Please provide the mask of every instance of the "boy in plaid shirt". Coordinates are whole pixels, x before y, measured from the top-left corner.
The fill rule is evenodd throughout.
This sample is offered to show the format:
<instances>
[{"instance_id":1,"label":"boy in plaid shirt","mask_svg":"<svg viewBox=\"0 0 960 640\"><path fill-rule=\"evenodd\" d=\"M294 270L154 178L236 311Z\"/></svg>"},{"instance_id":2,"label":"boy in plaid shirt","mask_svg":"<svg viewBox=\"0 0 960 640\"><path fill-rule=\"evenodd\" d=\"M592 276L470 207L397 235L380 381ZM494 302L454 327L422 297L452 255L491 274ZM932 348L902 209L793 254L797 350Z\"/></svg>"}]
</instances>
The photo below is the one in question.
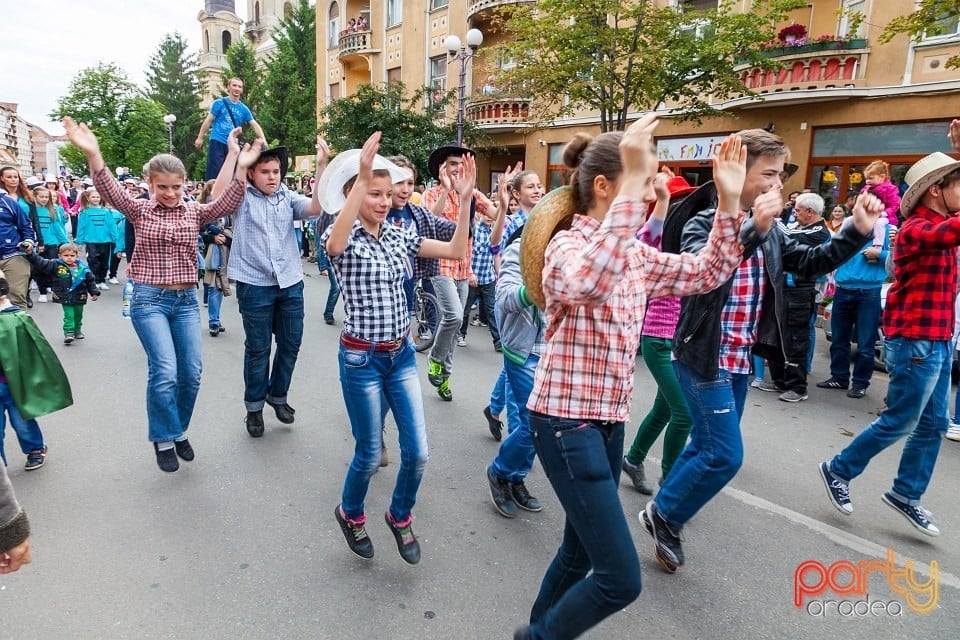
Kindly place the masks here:
<instances>
[{"instance_id":1,"label":"boy in plaid shirt","mask_svg":"<svg viewBox=\"0 0 960 640\"><path fill-rule=\"evenodd\" d=\"M477 213L474 231L471 260L471 274L469 278L469 290L460 329L459 345L464 347L472 303L476 299L482 307L496 352L501 350L500 339L495 313L495 299L497 275L495 264L495 256L491 246L491 234L495 224L503 224L503 216L497 211L485 210Z\"/></svg>"}]
</instances>

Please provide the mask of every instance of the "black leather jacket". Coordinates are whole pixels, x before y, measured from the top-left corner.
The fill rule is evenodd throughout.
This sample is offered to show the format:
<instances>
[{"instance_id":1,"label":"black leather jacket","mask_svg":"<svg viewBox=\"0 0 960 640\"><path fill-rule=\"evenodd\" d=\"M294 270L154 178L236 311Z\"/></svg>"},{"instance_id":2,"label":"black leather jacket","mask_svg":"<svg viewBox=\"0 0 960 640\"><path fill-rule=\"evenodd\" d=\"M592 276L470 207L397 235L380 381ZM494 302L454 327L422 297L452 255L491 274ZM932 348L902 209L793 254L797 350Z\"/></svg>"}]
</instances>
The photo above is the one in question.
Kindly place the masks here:
<instances>
[{"instance_id":1,"label":"black leather jacket","mask_svg":"<svg viewBox=\"0 0 960 640\"><path fill-rule=\"evenodd\" d=\"M764 256L765 287L758 323L757 340L753 350L757 356L770 357L777 349L782 353L782 329L786 323L785 272L789 271L801 277L812 279L831 271L855 254L873 234L861 235L852 224L826 243L813 247L803 245L786 235L776 223L767 234L759 234L750 218L741 226L741 241L744 246L744 257L750 256L761 244ZM673 353L677 359L705 378L716 378L719 372L719 351L721 336L721 313L731 290L733 277L717 289L703 294L682 298L680 316L673 344ZM682 251L695 253L705 245L712 225L715 209L708 209L691 218L683 228Z\"/></svg>"}]
</instances>

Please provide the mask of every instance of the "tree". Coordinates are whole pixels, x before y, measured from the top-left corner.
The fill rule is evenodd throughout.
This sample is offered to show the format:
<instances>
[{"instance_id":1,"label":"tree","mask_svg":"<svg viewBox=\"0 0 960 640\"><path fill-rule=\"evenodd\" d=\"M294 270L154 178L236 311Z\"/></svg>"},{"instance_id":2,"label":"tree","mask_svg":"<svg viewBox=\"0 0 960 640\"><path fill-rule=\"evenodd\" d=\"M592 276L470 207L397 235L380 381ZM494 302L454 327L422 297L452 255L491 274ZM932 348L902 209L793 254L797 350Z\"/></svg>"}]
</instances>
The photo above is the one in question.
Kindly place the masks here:
<instances>
[{"instance_id":1,"label":"tree","mask_svg":"<svg viewBox=\"0 0 960 640\"><path fill-rule=\"evenodd\" d=\"M231 44L226 51L227 68L222 71L220 93L226 95L226 84L230 78L237 77L243 81L245 93L243 99L244 103L250 108L256 119L262 100L262 94L263 74L256 61L254 48L248 45L245 39Z\"/></svg>"},{"instance_id":2,"label":"tree","mask_svg":"<svg viewBox=\"0 0 960 640\"><path fill-rule=\"evenodd\" d=\"M502 8L498 27L507 32L505 41L495 53L517 63L502 73L497 83L510 93L533 96L538 119L547 120L585 110L599 111L601 131L625 129L628 112L672 107L679 118L696 120L719 112L711 102L751 93L741 83L733 68L743 63L770 69L778 63L763 55L761 44L776 39L775 23L786 18L789 11L805 4L802 0L754 0L748 13L734 12L734 1L722 0L716 10L685 12L675 7L660 7L652 0L541 0Z\"/></svg>"},{"instance_id":3,"label":"tree","mask_svg":"<svg viewBox=\"0 0 960 640\"><path fill-rule=\"evenodd\" d=\"M167 132L163 117L168 111L164 105L144 95L133 97L128 105L123 130L123 137L126 141L122 166L128 166L133 174L139 174L142 167L152 156L168 151ZM174 138L176 151L176 134ZM178 157L183 158L178 152Z\"/></svg>"},{"instance_id":4,"label":"tree","mask_svg":"<svg viewBox=\"0 0 960 640\"><path fill-rule=\"evenodd\" d=\"M424 87L408 97L403 83L395 82L381 87L365 84L359 86L354 94L329 103L321 111L322 121L321 132L332 148L340 151L351 148L359 148L374 131L382 131L379 154L386 156L404 154L414 163L421 180L427 175L427 159L433 150L456 138L456 124L439 125L453 96L451 91L439 101L425 100L425 96L433 96L433 87ZM465 139L468 143L475 137L471 128L465 128Z\"/></svg>"},{"instance_id":5,"label":"tree","mask_svg":"<svg viewBox=\"0 0 960 640\"><path fill-rule=\"evenodd\" d=\"M69 175L74 176L82 176L88 174L88 161L84 152L71 143L67 143L59 148L59 156Z\"/></svg>"},{"instance_id":6,"label":"tree","mask_svg":"<svg viewBox=\"0 0 960 640\"><path fill-rule=\"evenodd\" d=\"M76 121L87 123L98 137L102 154L108 166L114 167L124 165L127 142L125 127L126 117L133 99L138 95L138 89L115 64L100 62L97 66L82 69L70 83L67 94L58 99L56 109L49 114L51 118L59 120L65 116L72 116ZM68 145L65 151L69 158L71 152Z\"/></svg>"},{"instance_id":7,"label":"tree","mask_svg":"<svg viewBox=\"0 0 960 640\"><path fill-rule=\"evenodd\" d=\"M146 76L149 96L160 110L158 122L161 131L166 133L162 117L168 113L177 117L173 129L173 151L186 165L188 175L192 175L200 153L192 145L205 113L199 108L200 98L200 84L198 55L188 53L190 47L179 32L166 35L149 61ZM144 116L152 111L146 103L140 102L140 114ZM156 153L161 149L166 150L166 134L161 145L152 152ZM143 122L150 130L157 129L151 123Z\"/></svg>"},{"instance_id":8,"label":"tree","mask_svg":"<svg viewBox=\"0 0 960 640\"><path fill-rule=\"evenodd\" d=\"M956 28L958 17L960 13L960 0L920 0L914 11L907 15L894 18L884 29L879 39L881 44L887 44L897 36L903 34L918 39L923 36L944 34L947 28ZM960 56L953 56L946 63L947 67L954 68L960 67ZM862 21L862 14L857 14Z\"/></svg>"},{"instance_id":9,"label":"tree","mask_svg":"<svg viewBox=\"0 0 960 640\"><path fill-rule=\"evenodd\" d=\"M276 46L273 56L267 61L263 84L263 102L256 116L269 140L277 140L291 149L291 155L312 154L315 148L316 126L316 10L305 0L299 0L298 5L281 22L279 31L273 36Z\"/></svg>"}]
</instances>

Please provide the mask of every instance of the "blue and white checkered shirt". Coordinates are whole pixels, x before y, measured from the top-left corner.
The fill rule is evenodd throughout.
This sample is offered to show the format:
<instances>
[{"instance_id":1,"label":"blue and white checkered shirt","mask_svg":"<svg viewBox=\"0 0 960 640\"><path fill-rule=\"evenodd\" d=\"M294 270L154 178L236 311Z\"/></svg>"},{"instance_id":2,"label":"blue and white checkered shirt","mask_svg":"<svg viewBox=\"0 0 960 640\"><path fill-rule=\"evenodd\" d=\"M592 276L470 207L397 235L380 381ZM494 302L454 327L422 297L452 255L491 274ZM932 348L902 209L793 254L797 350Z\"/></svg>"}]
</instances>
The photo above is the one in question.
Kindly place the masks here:
<instances>
[{"instance_id":1,"label":"blue and white checkered shirt","mask_svg":"<svg viewBox=\"0 0 960 640\"><path fill-rule=\"evenodd\" d=\"M506 244L515 231L525 224L528 218L527 214L521 209L518 210L515 214L508 216L504 224L504 233L503 233L500 245L500 252L506 248Z\"/></svg>"},{"instance_id":2,"label":"blue and white checkered shirt","mask_svg":"<svg viewBox=\"0 0 960 640\"><path fill-rule=\"evenodd\" d=\"M474 229L471 262L471 272L476 276L478 285L484 285L496 282L496 274L494 266L494 256L491 250L490 236L492 231L492 225L486 225L478 219Z\"/></svg>"},{"instance_id":3,"label":"blue and white checkered shirt","mask_svg":"<svg viewBox=\"0 0 960 640\"><path fill-rule=\"evenodd\" d=\"M410 259L417 255L423 239L411 230L385 223L381 224L379 239L370 234L357 219L352 228L344 253L338 256L331 256L330 260L344 297L345 312L344 331L357 338L372 342L384 342L396 340L406 335L409 327L409 316L404 285L410 275ZM332 231L332 226L321 235L320 242L325 244Z\"/></svg>"},{"instance_id":4,"label":"blue and white checkered shirt","mask_svg":"<svg viewBox=\"0 0 960 640\"><path fill-rule=\"evenodd\" d=\"M248 183L243 201L233 218L233 239L228 269L229 279L257 286L278 286L283 289L289 287L303 280L303 270L293 220L307 218L310 199L294 192L281 184L275 194L267 196Z\"/></svg>"}]
</instances>

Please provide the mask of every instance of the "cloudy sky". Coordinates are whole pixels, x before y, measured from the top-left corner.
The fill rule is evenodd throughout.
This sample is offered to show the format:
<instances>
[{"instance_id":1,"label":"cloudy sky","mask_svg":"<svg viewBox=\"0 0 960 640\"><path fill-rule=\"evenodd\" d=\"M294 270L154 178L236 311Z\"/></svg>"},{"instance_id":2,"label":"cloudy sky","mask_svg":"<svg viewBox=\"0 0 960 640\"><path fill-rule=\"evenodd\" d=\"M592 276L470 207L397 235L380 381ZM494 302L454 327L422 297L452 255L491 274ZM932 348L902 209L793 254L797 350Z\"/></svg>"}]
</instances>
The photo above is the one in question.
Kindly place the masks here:
<instances>
[{"instance_id":1,"label":"cloudy sky","mask_svg":"<svg viewBox=\"0 0 960 640\"><path fill-rule=\"evenodd\" d=\"M112 0L1 0L0 21L3 25L3 80L0 84L0 101L17 103L19 114L55 135L64 133L61 125L50 121L47 114L54 109L58 98L66 94L70 81L83 68L94 66L100 61L115 63L127 73L129 79L140 86L145 86L145 71L150 57L157 49L165 34L178 31L185 36L192 49L199 51L201 38L197 16L204 6L203 0L141 0L129 3ZM245 19L246 2L240 0L236 3L239 16Z\"/></svg>"}]
</instances>

